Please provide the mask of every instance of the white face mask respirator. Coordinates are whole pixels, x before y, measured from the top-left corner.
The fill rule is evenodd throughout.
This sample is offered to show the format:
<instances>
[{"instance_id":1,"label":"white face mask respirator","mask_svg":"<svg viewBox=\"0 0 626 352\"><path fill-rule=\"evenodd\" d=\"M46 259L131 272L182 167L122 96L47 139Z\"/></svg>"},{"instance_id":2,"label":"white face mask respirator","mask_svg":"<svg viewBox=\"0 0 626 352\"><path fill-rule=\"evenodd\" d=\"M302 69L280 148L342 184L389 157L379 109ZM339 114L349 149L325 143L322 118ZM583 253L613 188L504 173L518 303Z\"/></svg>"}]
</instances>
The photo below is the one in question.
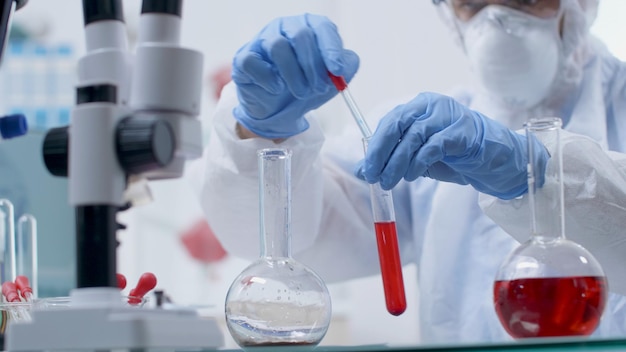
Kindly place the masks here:
<instances>
[{"instance_id":1,"label":"white face mask respirator","mask_svg":"<svg viewBox=\"0 0 626 352\"><path fill-rule=\"evenodd\" d=\"M549 94L560 66L560 58L562 54L562 46L559 31L559 22L561 12L553 18L543 19L504 6L490 5L482 10L466 23L458 23L466 53L481 85L495 102L514 110L528 109L537 105Z\"/></svg>"}]
</instances>

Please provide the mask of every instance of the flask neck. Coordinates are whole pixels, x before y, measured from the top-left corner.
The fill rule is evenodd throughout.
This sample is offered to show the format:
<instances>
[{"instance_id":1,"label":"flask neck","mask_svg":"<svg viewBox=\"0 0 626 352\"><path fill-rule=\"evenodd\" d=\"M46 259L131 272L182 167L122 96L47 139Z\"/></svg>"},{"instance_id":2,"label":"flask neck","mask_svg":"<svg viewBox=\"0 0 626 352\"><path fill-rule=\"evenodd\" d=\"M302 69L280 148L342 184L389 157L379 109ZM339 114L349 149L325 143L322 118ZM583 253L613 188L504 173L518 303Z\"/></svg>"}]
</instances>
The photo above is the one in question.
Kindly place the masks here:
<instances>
[{"instance_id":1,"label":"flask neck","mask_svg":"<svg viewBox=\"0 0 626 352\"><path fill-rule=\"evenodd\" d=\"M526 125L526 132L528 139L528 186L531 220L532 240L547 241L565 238L564 223L564 206L563 173L561 143L560 139L561 123L560 118L551 118L531 119ZM544 168L536 159L537 152L534 148L542 148L549 145L551 152L549 166ZM537 143L533 143L532 139L538 139L544 146Z\"/></svg>"},{"instance_id":2,"label":"flask neck","mask_svg":"<svg viewBox=\"0 0 626 352\"><path fill-rule=\"evenodd\" d=\"M286 258L291 257L291 152L284 149L263 149L258 152L259 168L259 199L261 246L261 257L270 258Z\"/></svg>"}]
</instances>

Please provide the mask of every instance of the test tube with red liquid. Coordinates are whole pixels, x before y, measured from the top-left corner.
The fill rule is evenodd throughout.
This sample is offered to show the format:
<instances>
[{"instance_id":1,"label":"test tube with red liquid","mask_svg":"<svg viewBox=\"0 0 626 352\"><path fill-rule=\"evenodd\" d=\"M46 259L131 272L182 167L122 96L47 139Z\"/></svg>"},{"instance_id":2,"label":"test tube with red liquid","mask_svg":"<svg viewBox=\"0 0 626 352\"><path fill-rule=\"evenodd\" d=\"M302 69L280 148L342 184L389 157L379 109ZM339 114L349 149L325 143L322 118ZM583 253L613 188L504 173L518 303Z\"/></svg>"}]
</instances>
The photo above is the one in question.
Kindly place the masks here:
<instances>
[{"instance_id":1,"label":"test tube with red liquid","mask_svg":"<svg viewBox=\"0 0 626 352\"><path fill-rule=\"evenodd\" d=\"M399 252L393 200L391 191L382 189L379 183L370 184L370 192L381 272L387 309L390 314L397 316L403 313L406 309L406 301L401 262ZM348 89L346 81L343 77L333 75L329 73L330 78L342 96L361 131L365 150L372 133Z\"/></svg>"}]
</instances>

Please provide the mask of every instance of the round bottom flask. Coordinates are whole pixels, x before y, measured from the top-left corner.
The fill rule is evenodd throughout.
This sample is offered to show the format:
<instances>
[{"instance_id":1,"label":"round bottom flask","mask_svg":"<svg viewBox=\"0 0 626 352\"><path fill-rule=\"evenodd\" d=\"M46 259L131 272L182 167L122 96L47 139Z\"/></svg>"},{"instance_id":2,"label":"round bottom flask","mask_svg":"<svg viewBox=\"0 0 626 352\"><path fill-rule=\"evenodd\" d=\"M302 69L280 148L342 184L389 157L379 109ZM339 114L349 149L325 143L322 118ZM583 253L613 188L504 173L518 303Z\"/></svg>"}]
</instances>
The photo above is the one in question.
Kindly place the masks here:
<instances>
[{"instance_id":1,"label":"round bottom flask","mask_svg":"<svg viewBox=\"0 0 626 352\"><path fill-rule=\"evenodd\" d=\"M290 166L291 152L283 149L265 149L258 152L260 176L260 209L261 253L260 258L247 267L233 282L227 294L225 308L227 326L232 337L242 348L261 346L316 346L326 334L331 319L331 307L330 296L325 284L317 274L291 257L290 208Z\"/></svg>"},{"instance_id":2,"label":"round bottom flask","mask_svg":"<svg viewBox=\"0 0 626 352\"><path fill-rule=\"evenodd\" d=\"M529 202L532 221L532 237L513 251L499 268L494 285L494 306L501 323L507 332L514 338L545 337L590 335L599 324L607 299L608 286L606 277L599 263L587 250L578 244L565 238L561 150L559 136L561 121L555 118L531 120L526 126L528 138L538 138L546 145L552 144L555 151L545 172L545 186L540 188L535 181L540 179L539 165L534 165L533 143L529 143Z\"/></svg>"},{"instance_id":3,"label":"round bottom flask","mask_svg":"<svg viewBox=\"0 0 626 352\"><path fill-rule=\"evenodd\" d=\"M515 338L590 335L599 324L607 299L607 280L600 266L587 250L575 243L562 238L534 238L517 248L501 267L494 284L494 302L496 311L503 326L510 335Z\"/></svg>"}]
</instances>

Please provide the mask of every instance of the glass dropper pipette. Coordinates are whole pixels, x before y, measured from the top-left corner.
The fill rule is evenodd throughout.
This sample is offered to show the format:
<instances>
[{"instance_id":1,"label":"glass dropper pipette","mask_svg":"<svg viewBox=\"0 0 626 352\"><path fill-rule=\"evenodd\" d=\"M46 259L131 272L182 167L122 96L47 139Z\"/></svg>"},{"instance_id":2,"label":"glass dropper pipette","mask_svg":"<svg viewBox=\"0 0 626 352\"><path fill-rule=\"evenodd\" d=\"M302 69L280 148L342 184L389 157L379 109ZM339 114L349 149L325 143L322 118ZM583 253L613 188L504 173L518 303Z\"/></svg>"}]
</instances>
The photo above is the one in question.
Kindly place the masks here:
<instances>
[{"instance_id":1,"label":"glass dropper pipette","mask_svg":"<svg viewBox=\"0 0 626 352\"><path fill-rule=\"evenodd\" d=\"M406 309L406 301L401 262L399 252L392 194L390 190L383 190L379 183L370 184L370 191L379 258L387 310L392 315L401 315ZM364 148L367 149L367 144L371 136L372 132L351 95L344 77L329 74L330 78L344 99L362 134L363 138Z\"/></svg>"}]
</instances>

